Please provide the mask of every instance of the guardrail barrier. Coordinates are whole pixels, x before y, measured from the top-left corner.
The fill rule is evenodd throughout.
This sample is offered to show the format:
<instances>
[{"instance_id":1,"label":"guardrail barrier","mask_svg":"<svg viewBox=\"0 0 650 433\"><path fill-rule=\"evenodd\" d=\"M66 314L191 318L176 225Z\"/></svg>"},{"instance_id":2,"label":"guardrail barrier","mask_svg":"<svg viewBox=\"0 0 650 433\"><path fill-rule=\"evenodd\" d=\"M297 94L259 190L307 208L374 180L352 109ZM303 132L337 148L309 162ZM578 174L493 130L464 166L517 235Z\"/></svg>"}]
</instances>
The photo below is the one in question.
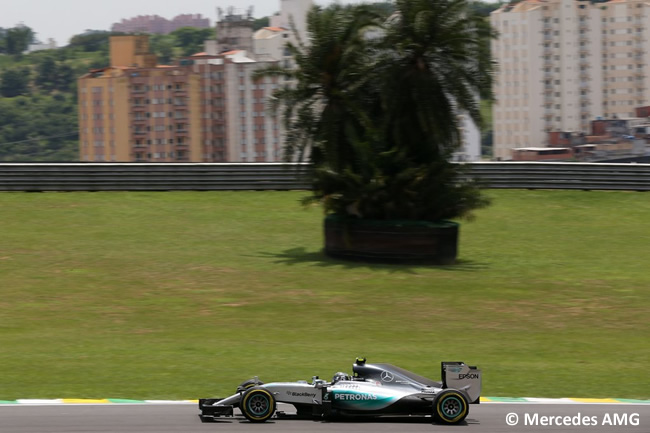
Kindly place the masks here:
<instances>
[{"instance_id":1,"label":"guardrail barrier","mask_svg":"<svg viewBox=\"0 0 650 433\"><path fill-rule=\"evenodd\" d=\"M298 190L309 189L309 164L259 163L1 163L0 168L0 191L156 191L179 190ZM521 162L478 162L466 164L468 168L467 175L478 180L485 188L536 189L626 190L650 191L650 164L553 163Z\"/></svg>"}]
</instances>

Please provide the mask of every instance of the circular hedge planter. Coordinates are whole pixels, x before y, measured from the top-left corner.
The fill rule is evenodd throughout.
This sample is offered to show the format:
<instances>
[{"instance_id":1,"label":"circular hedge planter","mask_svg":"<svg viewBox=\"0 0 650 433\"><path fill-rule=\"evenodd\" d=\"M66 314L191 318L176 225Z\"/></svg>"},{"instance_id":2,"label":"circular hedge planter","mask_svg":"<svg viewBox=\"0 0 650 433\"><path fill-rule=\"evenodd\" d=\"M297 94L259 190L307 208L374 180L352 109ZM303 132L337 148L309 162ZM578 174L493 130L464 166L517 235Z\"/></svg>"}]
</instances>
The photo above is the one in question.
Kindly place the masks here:
<instances>
[{"instance_id":1,"label":"circular hedge planter","mask_svg":"<svg viewBox=\"0 0 650 433\"><path fill-rule=\"evenodd\" d=\"M334 215L330 215L325 218L324 226L326 254L333 257L353 260L398 263L414 263L446 265L455 263L457 254L458 232L459 224L449 221L443 221L436 223L423 221L387 220L368 220Z\"/></svg>"}]
</instances>

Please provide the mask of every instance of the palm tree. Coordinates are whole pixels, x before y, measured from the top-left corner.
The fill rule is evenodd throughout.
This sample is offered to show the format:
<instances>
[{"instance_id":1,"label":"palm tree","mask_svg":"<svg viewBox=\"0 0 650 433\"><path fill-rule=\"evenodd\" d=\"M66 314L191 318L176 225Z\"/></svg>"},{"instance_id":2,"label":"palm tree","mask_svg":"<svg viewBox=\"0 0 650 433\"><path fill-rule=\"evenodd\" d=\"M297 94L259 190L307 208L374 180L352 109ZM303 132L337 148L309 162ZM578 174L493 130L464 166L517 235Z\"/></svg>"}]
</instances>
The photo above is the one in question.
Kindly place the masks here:
<instances>
[{"instance_id":1,"label":"palm tree","mask_svg":"<svg viewBox=\"0 0 650 433\"><path fill-rule=\"evenodd\" d=\"M386 56L396 60L386 63L385 80L394 84L385 88L388 103L386 107L390 120L387 136L399 147L407 147L422 160L436 159L440 156L448 157L457 149L459 142L458 111L467 112L477 124L481 123L478 97L493 100L492 87L493 66L487 46L495 35L486 19L470 11L467 0L396 0L397 12L387 27L386 44L389 49Z\"/></svg>"},{"instance_id":2,"label":"palm tree","mask_svg":"<svg viewBox=\"0 0 650 433\"><path fill-rule=\"evenodd\" d=\"M480 126L479 98L491 100L493 64L488 47L495 34L486 20L470 10L467 0L395 0L396 11L385 26L386 32L374 71L373 83L378 86L376 92L381 102L382 113L378 117L379 140L387 157L379 160L383 176L380 180L387 186L381 193L381 209L365 200L354 205L362 215L382 219L402 219L435 221L469 215L472 210L484 206L488 203L471 182L462 179L462 166L450 162L451 155L460 148L459 113L466 113Z\"/></svg>"},{"instance_id":3,"label":"palm tree","mask_svg":"<svg viewBox=\"0 0 650 433\"><path fill-rule=\"evenodd\" d=\"M275 92L273 110L282 109L287 133L285 157L288 161L309 158L317 167L326 166L338 172L355 167L353 144L364 132L363 120L365 113L360 98L372 67L364 36L367 29L379 26L381 17L375 9L362 5L347 5L335 4L325 8L315 6L308 12L307 23L310 34L308 43L299 39L296 44L288 43L287 47L296 66L290 68L274 66L259 70L256 76L282 76L292 83Z\"/></svg>"},{"instance_id":4,"label":"palm tree","mask_svg":"<svg viewBox=\"0 0 650 433\"><path fill-rule=\"evenodd\" d=\"M282 107L288 133L285 156L289 160L309 158L313 165L313 191L309 200L323 202L326 211L340 220L365 220L438 222L447 219L469 216L472 210L489 204L474 184L463 175L462 166L449 161L460 145L459 113L467 113L477 124L481 123L478 98L492 99L491 91L493 66L488 46L495 34L485 19L472 12L467 0L395 0L395 10L390 16L368 6L344 6L337 4L326 8L314 7L307 16L309 42L288 46L295 59L295 69L275 67L260 71L260 75L283 75L294 80L295 84L276 92L276 108Z\"/></svg>"}]
</instances>

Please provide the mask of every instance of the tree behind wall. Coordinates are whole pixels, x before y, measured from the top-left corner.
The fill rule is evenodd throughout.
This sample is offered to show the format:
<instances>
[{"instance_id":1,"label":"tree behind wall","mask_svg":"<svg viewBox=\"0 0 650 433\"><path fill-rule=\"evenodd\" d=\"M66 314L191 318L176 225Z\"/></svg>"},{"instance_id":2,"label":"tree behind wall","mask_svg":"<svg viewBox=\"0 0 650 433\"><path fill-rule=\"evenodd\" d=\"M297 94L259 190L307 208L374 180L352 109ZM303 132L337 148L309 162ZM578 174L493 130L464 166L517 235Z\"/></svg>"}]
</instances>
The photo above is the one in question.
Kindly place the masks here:
<instances>
[{"instance_id":1,"label":"tree behind wall","mask_svg":"<svg viewBox=\"0 0 650 433\"><path fill-rule=\"evenodd\" d=\"M4 30L3 34L1 34L2 38L2 47L5 53L11 55L18 56L27 50L30 44L34 42L35 34L32 29L23 25L22 25Z\"/></svg>"},{"instance_id":2,"label":"tree behind wall","mask_svg":"<svg viewBox=\"0 0 650 433\"><path fill-rule=\"evenodd\" d=\"M283 107L287 131L286 158L291 159L308 157L315 167L312 199L323 203L327 212L366 219L400 219L434 221L468 215L472 209L486 205L487 201L471 183L464 180L459 166L449 162L450 155L460 146L458 110L468 113L480 126L481 120L477 97L491 98L493 64L487 47L494 33L486 20L470 10L465 0L396 0L395 7L397 12L388 17L377 10L362 6L333 5L327 8L315 7L308 15L309 44L289 46L296 63L296 69L268 68L259 75L283 75L295 80L297 86L283 89L276 93L278 105Z\"/></svg>"},{"instance_id":3,"label":"tree behind wall","mask_svg":"<svg viewBox=\"0 0 650 433\"><path fill-rule=\"evenodd\" d=\"M29 94L30 74L30 69L26 67L12 67L14 68L5 69L0 75L0 95L4 97L9 98Z\"/></svg>"}]
</instances>

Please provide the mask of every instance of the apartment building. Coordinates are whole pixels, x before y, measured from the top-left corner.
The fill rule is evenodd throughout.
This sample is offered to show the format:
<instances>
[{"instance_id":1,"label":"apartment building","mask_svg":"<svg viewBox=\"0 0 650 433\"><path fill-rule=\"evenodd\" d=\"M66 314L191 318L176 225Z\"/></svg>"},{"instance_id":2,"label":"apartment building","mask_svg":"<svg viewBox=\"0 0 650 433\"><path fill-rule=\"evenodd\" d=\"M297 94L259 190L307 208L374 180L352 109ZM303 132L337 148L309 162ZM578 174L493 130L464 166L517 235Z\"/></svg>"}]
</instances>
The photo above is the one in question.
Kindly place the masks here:
<instances>
[{"instance_id":1,"label":"apartment building","mask_svg":"<svg viewBox=\"0 0 650 433\"><path fill-rule=\"evenodd\" d=\"M217 23L217 33L215 43L215 54L235 50L244 50L250 52L254 51L252 45L253 35L254 19L250 8L247 14L241 13L231 6L225 13L218 7L219 19Z\"/></svg>"},{"instance_id":2,"label":"apartment building","mask_svg":"<svg viewBox=\"0 0 650 433\"><path fill-rule=\"evenodd\" d=\"M91 71L78 80L80 144L80 160L85 161L129 162L265 162L281 160L282 133L279 119L268 112L267 101L277 86L277 78L252 79L253 71L270 63L257 62L247 57L245 51L234 51L213 56L202 53L190 57L173 66L157 65L155 57L149 53L148 37L132 35L111 37L111 66Z\"/></svg>"},{"instance_id":3,"label":"apartment building","mask_svg":"<svg viewBox=\"0 0 650 433\"><path fill-rule=\"evenodd\" d=\"M512 159L512 148L545 146L549 131L589 132L590 120L598 118L626 118L635 116L635 107L647 105L650 101L650 25L650 4L642 0L614 0L602 2L567 0L525 0L503 6L491 14L491 23L499 33L499 38L492 43L493 56L499 65L494 88L497 101L493 110L494 132L494 157L505 160Z\"/></svg>"},{"instance_id":4,"label":"apartment building","mask_svg":"<svg viewBox=\"0 0 650 433\"><path fill-rule=\"evenodd\" d=\"M225 54L227 61L224 65L226 95L225 97L227 121L229 126L226 139L229 144L229 161L254 162L275 162L282 161L282 149L284 142L284 132L281 118L269 110L269 101L275 91L278 87L281 79L277 77L268 77L257 81L253 79L253 75L257 69L266 67L277 62L256 60L247 57L248 53L240 50Z\"/></svg>"}]
</instances>

